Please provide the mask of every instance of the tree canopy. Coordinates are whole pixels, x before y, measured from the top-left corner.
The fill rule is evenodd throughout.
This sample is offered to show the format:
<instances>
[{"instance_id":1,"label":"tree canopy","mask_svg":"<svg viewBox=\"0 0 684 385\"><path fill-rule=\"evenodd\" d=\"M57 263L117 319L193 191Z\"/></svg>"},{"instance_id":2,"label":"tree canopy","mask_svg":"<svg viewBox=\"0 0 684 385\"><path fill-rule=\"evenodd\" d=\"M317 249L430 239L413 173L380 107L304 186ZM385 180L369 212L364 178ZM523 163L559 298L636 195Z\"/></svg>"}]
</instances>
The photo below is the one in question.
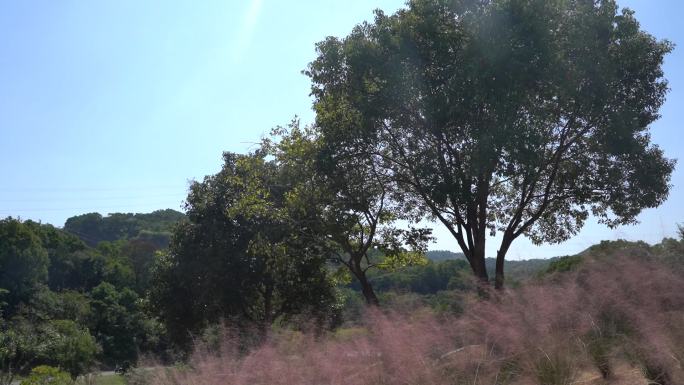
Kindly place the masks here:
<instances>
[{"instance_id":1,"label":"tree canopy","mask_svg":"<svg viewBox=\"0 0 684 385\"><path fill-rule=\"evenodd\" d=\"M186 343L190 332L196 332L209 325L223 320L246 321L265 328L278 319L308 312L325 318L334 300L330 279L325 268L326 256L314 243L310 243L291 227L292 222L284 215L292 186L285 174L270 161L266 160L263 151L246 155L224 153L224 165L220 172L192 184L186 203L187 220L176 228L168 252L158 261L151 298L157 310L177 341Z\"/></svg>"},{"instance_id":2,"label":"tree canopy","mask_svg":"<svg viewBox=\"0 0 684 385\"><path fill-rule=\"evenodd\" d=\"M74 377L92 369L96 361L108 368L122 368L136 361L140 352L162 352L164 341L160 338L164 328L145 310L145 302L140 298L147 294L150 263L147 259L155 252L146 247L140 250L129 243L142 241L118 240L114 243L100 242L97 248L91 248L74 235L52 226L29 221L7 218L0 221L0 383L11 383L14 376L23 375L34 365L53 365L66 371ZM141 279L136 279L139 268Z\"/></svg>"},{"instance_id":3,"label":"tree canopy","mask_svg":"<svg viewBox=\"0 0 684 385\"><path fill-rule=\"evenodd\" d=\"M339 273L352 276L361 286L367 304L378 305L378 299L367 277L369 269L391 269L425 262L424 253L431 238L431 229L414 227L421 218L401 205L402 201L393 179L369 157L356 153L341 153L336 146L329 147L321 139L320 134L315 126L301 127L296 118L288 127L279 127L272 132L272 136L263 141L262 150L273 157L273 164L282 170L293 187L288 194L284 216L290 221L298 236L307 238L311 244L316 243L332 262L342 267ZM408 226L398 227L399 220L406 222Z\"/></svg>"},{"instance_id":4,"label":"tree canopy","mask_svg":"<svg viewBox=\"0 0 684 385\"><path fill-rule=\"evenodd\" d=\"M664 100L668 87L662 71L663 58L672 48L671 42L658 40L641 29L631 10L619 10L615 1L490 0L484 1L414 0L392 16L377 10L374 22L361 24L343 39L331 37L317 44L318 55L305 72L311 79L317 122L325 141L342 150L372 155L405 191L407 199L444 225L457 241L476 275L484 282L489 281L484 259L487 235L502 234L496 265L496 286L504 286L504 258L512 242L522 234L537 243L564 241L578 232L590 214L609 226L634 223L641 209L658 206L668 195L670 174L675 166L650 139L648 129Z\"/></svg>"},{"instance_id":5,"label":"tree canopy","mask_svg":"<svg viewBox=\"0 0 684 385\"><path fill-rule=\"evenodd\" d=\"M20 303L27 302L40 285L45 283L47 277L49 260L47 251L43 247L40 239L26 224L11 218L0 220L0 291L1 298L6 307L0 309L0 314L13 314Z\"/></svg>"}]
</instances>

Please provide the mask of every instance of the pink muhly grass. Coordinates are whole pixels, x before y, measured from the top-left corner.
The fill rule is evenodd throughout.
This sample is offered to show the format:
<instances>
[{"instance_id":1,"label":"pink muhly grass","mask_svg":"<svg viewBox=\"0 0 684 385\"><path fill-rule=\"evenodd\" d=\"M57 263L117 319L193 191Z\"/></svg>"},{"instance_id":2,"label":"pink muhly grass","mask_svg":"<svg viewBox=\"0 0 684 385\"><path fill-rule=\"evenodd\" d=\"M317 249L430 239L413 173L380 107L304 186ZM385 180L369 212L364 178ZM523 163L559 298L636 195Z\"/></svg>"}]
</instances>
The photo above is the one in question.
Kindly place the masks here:
<instances>
[{"instance_id":1,"label":"pink muhly grass","mask_svg":"<svg viewBox=\"0 0 684 385\"><path fill-rule=\"evenodd\" d=\"M681 364L684 359L684 281L681 274L666 268L653 259L626 257L587 261L578 271L560 274L529 283L520 288L492 294L490 299L470 303L461 317L441 316L425 309L410 314L386 310L367 310L360 328L351 334L333 333L322 336L291 331L281 331L273 334L261 345L244 354L238 351L235 339L227 337L218 352L211 352L199 345L189 364L190 370L169 370L157 373L151 384L234 385L260 384L401 385L569 384L581 376L595 378L614 376L613 366L619 362L639 368L652 380L667 384L684 383Z\"/></svg>"}]
</instances>

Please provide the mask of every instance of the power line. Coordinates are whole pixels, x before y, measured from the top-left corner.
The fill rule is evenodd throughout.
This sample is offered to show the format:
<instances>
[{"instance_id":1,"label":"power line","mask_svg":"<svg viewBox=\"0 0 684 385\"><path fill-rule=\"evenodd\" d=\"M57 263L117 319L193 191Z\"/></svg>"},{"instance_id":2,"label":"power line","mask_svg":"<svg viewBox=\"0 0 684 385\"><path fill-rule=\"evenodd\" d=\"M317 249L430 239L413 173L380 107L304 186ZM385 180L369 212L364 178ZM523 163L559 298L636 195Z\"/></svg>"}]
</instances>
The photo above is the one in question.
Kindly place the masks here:
<instances>
[{"instance_id":1,"label":"power line","mask_svg":"<svg viewBox=\"0 0 684 385\"><path fill-rule=\"evenodd\" d=\"M153 203L119 205L113 206L109 205L97 207L93 208L92 206L88 207L71 208L57 208L53 207L49 208L36 208L18 209L0 210L0 213L10 213L29 212L52 211L107 211L107 209L113 209L135 207L148 207L152 205L157 206L166 206L165 204L156 202L151 202ZM176 204L180 207L181 201L174 201L172 205ZM167 204L170 202L166 202Z\"/></svg>"},{"instance_id":2,"label":"power line","mask_svg":"<svg viewBox=\"0 0 684 385\"><path fill-rule=\"evenodd\" d=\"M130 186L122 187L124 186L110 187L42 187L28 188L24 187L20 188L12 188L4 187L0 188L0 192L20 192L20 193L33 191L40 192L48 192L52 193L62 191L130 191L153 190L176 189L187 189L189 185L185 184L186 185L169 185L147 186Z\"/></svg>"},{"instance_id":3,"label":"power line","mask_svg":"<svg viewBox=\"0 0 684 385\"><path fill-rule=\"evenodd\" d=\"M0 199L0 203L30 202L44 202L54 204L52 203L79 201L89 201L112 200L135 200L153 198L176 197L185 195L185 193L170 193L166 194L145 195L129 196L109 196L87 197L81 197L73 196L72 199L63 199L64 197L55 200L54 197L48 197L25 199Z\"/></svg>"}]
</instances>

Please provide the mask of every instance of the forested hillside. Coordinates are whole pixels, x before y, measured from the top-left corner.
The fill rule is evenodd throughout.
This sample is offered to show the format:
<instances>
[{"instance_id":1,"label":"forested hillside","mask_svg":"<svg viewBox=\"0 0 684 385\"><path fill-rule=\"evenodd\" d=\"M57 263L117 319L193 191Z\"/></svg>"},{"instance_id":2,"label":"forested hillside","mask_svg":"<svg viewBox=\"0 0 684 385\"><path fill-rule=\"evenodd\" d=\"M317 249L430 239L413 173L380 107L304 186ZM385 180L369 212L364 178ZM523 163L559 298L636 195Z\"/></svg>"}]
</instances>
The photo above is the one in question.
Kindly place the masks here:
<instances>
[{"instance_id":1,"label":"forested hillside","mask_svg":"<svg viewBox=\"0 0 684 385\"><path fill-rule=\"evenodd\" d=\"M5 376L24 374L32 367L39 365L57 366L75 376L91 370L124 368L136 363L140 353L161 353L165 349L164 328L150 313L146 304L152 266L157 246L155 242L137 237L101 241L94 247L89 246L76 236L54 226L28 221L7 218L0 221L0 358L0 372ZM168 216L163 216L164 226L169 223ZM150 222L153 228L159 224Z\"/></svg>"},{"instance_id":2,"label":"forested hillside","mask_svg":"<svg viewBox=\"0 0 684 385\"><path fill-rule=\"evenodd\" d=\"M115 213L104 216L98 213L91 213L75 216L67 219L64 225L64 230L77 236L87 244L92 247L103 241L132 240L143 240L153 243L158 247L167 247L173 227L186 216L182 213L171 209L165 209L146 214L120 213Z\"/></svg>"},{"instance_id":3,"label":"forested hillside","mask_svg":"<svg viewBox=\"0 0 684 385\"><path fill-rule=\"evenodd\" d=\"M430 260L435 261L453 260L460 259L465 259L464 253L456 253L451 251L445 250L431 250L426 253L426 257Z\"/></svg>"},{"instance_id":4,"label":"forested hillside","mask_svg":"<svg viewBox=\"0 0 684 385\"><path fill-rule=\"evenodd\" d=\"M545 268L554 258L549 259L537 259L515 260L506 260L504 264L507 274L507 278L513 282L517 282L533 276L539 271ZM431 250L425 254L428 259L435 262L449 260L465 260L464 253L457 253L446 250ZM485 259L486 268L490 276L495 274L496 266L496 259L491 257Z\"/></svg>"}]
</instances>

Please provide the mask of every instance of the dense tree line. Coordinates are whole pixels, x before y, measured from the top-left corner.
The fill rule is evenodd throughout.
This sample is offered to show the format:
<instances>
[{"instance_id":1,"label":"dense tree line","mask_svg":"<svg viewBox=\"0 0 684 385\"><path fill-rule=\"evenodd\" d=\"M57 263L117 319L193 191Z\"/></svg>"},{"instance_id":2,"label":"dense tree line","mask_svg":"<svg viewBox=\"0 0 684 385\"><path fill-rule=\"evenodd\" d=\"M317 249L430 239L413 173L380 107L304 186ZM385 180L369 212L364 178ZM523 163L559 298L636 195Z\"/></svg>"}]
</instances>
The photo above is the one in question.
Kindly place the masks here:
<instances>
[{"instance_id":1,"label":"dense tree line","mask_svg":"<svg viewBox=\"0 0 684 385\"><path fill-rule=\"evenodd\" d=\"M160 248L168 245L169 238L172 230L176 223L184 219L184 214L171 209L153 211L152 213L114 213L104 217L98 213L88 213L68 218L64 226L64 230L77 236L93 248L103 241L111 242L124 239L131 240L135 239L151 243Z\"/></svg>"},{"instance_id":2,"label":"dense tree line","mask_svg":"<svg viewBox=\"0 0 684 385\"><path fill-rule=\"evenodd\" d=\"M161 352L164 348L164 326L149 314L146 297L152 263L157 245L137 238L130 240L121 239L114 242L99 242L96 248L87 246L79 237L52 226L29 221L7 218L0 221L0 370L6 383L16 374L22 374L35 365L50 365L59 367L75 376L96 367L122 368L135 363L140 352Z\"/></svg>"}]
</instances>

